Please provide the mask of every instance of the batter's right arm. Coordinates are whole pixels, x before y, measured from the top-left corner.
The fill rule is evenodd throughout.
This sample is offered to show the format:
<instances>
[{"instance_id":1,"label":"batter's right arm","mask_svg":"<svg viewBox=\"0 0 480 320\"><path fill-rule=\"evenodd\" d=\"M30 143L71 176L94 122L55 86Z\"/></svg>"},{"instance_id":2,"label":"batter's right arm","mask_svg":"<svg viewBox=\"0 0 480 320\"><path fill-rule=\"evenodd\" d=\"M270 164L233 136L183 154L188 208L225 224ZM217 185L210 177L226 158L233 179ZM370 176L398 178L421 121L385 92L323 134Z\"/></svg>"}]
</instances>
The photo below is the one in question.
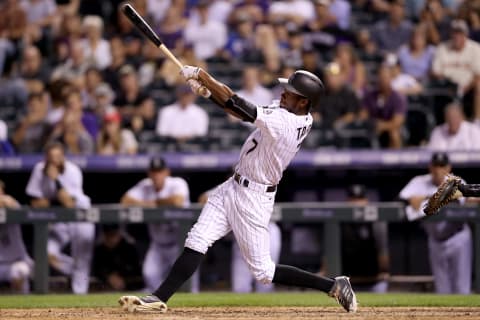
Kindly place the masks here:
<instances>
[{"instance_id":1,"label":"batter's right arm","mask_svg":"<svg viewBox=\"0 0 480 320\"><path fill-rule=\"evenodd\" d=\"M212 95L208 98L224 109L225 111L242 120L254 123L257 115L257 107L254 105L236 95L228 86L216 80L202 68L189 66L184 66L181 71L181 73L187 80L187 82L193 79L208 89Z\"/></svg>"}]
</instances>

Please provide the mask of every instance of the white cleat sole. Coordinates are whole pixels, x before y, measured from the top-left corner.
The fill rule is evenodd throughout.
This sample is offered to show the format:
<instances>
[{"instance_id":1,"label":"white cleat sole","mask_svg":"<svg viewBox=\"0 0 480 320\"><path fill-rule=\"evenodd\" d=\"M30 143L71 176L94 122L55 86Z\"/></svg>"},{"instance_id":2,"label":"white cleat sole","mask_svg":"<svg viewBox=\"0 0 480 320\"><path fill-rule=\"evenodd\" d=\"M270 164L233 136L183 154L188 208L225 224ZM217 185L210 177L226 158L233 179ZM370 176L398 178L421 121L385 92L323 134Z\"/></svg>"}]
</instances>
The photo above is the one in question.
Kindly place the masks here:
<instances>
[{"instance_id":1,"label":"white cleat sole","mask_svg":"<svg viewBox=\"0 0 480 320\"><path fill-rule=\"evenodd\" d=\"M139 297L135 296L122 296L118 301L123 310L127 312L134 313L165 313L168 309L166 304L160 301L147 303L143 302Z\"/></svg>"}]
</instances>

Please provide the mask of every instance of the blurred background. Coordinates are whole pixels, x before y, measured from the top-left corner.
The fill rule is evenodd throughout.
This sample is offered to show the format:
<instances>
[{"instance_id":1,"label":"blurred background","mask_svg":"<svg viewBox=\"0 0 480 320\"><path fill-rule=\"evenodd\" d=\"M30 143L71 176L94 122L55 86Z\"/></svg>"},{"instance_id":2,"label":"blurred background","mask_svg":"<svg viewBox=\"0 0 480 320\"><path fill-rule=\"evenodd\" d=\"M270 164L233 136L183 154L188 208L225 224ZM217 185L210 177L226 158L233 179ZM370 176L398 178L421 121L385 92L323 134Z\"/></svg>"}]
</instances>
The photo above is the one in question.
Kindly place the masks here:
<instances>
[{"instance_id":1,"label":"blurred background","mask_svg":"<svg viewBox=\"0 0 480 320\"><path fill-rule=\"evenodd\" d=\"M346 202L363 207L368 203L399 201L416 210L431 190L431 185L420 185L416 191L423 199L399 194L415 175L444 175L452 170L470 182L480 181L480 44L480 1L474 0L169 0L131 0L132 4L184 64L200 66L254 104L267 106L281 95L276 78L289 76L294 70L305 69L319 76L326 85L325 95L313 110L314 124L296 159L287 170L276 194L277 202ZM92 201L87 205L118 204L135 184L157 171L185 180L188 190L180 207L204 201L207 192L230 176L241 146L253 127L229 117L209 100L194 96L184 84L176 66L142 36L120 12L121 0L1 0L0 5L0 151L1 207L36 206L35 200L43 197L31 191L45 187L40 184L27 191L35 164L52 156L47 146L62 144L66 158L81 167L83 193ZM373 291L408 290L465 293L471 292L473 254L471 229L465 222L451 226L441 236L425 227L423 221L405 221L394 223L342 223L342 270L348 275L357 274L356 288ZM147 274L144 261L152 242L146 224L97 226L79 257L87 257L89 271L81 277L89 286L78 289L70 281L71 272L60 266L50 255L50 290L83 293L87 290L139 290L148 287L149 276L158 281L163 276ZM270 231L279 250L271 253L280 261L325 274L323 224L277 222ZM0 291L29 292L33 265L32 225L25 224L19 229L0 224ZM250 282L247 277L234 280L232 274L242 274L234 263L237 253L229 237L213 246L191 290L230 290L245 292L256 289L234 284ZM452 250L460 255L444 257L445 261L461 261L455 272L466 276L442 291L432 268L432 243L445 244L455 242ZM50 240L62 238L57 250L74 256L73 244L84 231L69 231L69 242L53 232L49 236L49 256L54 250ZM168 257L154 263L168 265L175 249L165 240L157 249ZM45 206L68 206L57 193ZM162 156L165 166L151 166L151 156ZM388 282L392 275L407 276L403 282ZM151 208L163 204L138 202L138 206ZM132 263L122 270L116 269L127 261ZM10 244L26 243L23 249ZM450 240L462 236L466 242ZM22 256L6 254L13 250ZM275 288L256 288L267 292Z\"/></svg>"}]
</instances>

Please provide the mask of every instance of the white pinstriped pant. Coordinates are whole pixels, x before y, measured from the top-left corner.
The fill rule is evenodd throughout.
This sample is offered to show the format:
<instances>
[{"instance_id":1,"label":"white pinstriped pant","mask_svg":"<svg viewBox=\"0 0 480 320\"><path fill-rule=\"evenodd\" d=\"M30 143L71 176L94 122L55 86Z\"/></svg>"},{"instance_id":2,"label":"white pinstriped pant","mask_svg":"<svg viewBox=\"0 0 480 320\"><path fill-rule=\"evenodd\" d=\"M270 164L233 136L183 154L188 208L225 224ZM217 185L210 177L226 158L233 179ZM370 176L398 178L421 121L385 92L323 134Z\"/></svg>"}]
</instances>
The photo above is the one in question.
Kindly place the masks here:
<instances>
[{"instance_id":1,"label":"white pinstriped pant","mask_svg":"<svg viewBox=\"0 0 480 320\"><path fill-rule=\"evenodd\" d=\"M249 189L240 185L231 178L213 190L209 196L208 201L201 213L198 220L187 235L185 246L193 250L205 254L210 246L216 241L232 230L242 255L256 280L266 284L272 282L275 269L275 265L270 256L270 239L268 226L273 209L275 193L260 192Z\"/></svg>"}]
</instances>

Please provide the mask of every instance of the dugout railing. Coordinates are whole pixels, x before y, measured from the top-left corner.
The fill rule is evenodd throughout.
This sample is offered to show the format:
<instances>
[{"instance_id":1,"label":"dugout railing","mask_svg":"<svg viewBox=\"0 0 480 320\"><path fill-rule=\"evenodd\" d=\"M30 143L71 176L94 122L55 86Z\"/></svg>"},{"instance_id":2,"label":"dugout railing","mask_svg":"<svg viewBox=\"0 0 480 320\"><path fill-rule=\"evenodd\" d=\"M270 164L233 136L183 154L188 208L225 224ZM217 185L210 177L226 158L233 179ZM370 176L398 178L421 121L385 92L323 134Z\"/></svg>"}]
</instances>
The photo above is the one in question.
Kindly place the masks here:
<instances>
[{"instance_id":1,"label":"dugout railing","mask_svg":"<svg viewBox=\"0 0 480 320\"><path fill-rule=\"evenodd\" d=\"M38 209L23 207L19 209L8 209L0 208L0 224L10 223L27 224L33 224L33 257L35 261L35 267L33 283L35 293L48 293L49 273L47 250L48 224L56 222L91 222L96 224L111 223L148 223L172 221L177 221L183 230L179 234L178 242L183 242L188 230L200 212L201 207L195 205L187 209L169 208L148 209L135 207L126 208L115 205L94 207L88 210L58 208ZM371 203L366 206L354 206L343 203L280 203L275 206L272 218L277 221L295 223L321 223L325 225L323 238L326 268L331 275L341 274L341 232L340 223L345 222L371 222L375 221L402 222L406 221L403 204L398 202L384 202L382 203ZM445 208L437 215L427 218L433 221L438 220L467 221L471 224L474 242L474 280L473 287L476 292L480 292L480 206L450 206Z\"/></svg>"}]
</instances>

